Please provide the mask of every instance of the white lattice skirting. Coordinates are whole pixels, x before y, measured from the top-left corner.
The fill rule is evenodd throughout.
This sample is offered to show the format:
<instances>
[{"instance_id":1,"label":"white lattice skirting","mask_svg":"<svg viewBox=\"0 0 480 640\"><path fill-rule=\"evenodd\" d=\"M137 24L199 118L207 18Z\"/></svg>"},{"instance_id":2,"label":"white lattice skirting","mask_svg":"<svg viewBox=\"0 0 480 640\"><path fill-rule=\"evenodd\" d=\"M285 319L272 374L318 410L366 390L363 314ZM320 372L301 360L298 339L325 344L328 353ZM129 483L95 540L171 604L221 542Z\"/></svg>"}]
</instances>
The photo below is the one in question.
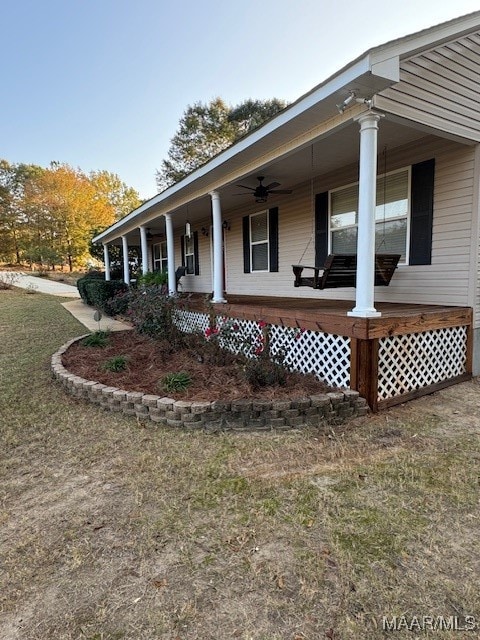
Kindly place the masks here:
<instances>
[{"instance_id":1,"label":"white lattice skirting","mask_svg":"<svg viewBox=\"0 0 480 640\"><path fill-rule=\"evenodd\" d=\"M428 331L420 333L386 337L379 340L379 358L378 397L379 401L399 396L461 375L466 372L467 343L467 327L462 326Z\"/></svg>"},{"instance_id":2,"label":"white lattice skirting","mask_svg":"<svg viewBox=\"0 0 480 640\"><path fill-rule=\"evenodd\" d=\"M350 384L350 338L306 330L298 337L294 336L295 331L290 328L271 324L270 333L270 348L273 355L284 351L284 362L288 369L304 373L312 373L329 385L347 389ZM244 346L250 341L261 335L261 330L255 321L235 319L235 334L230 342L223 336L218 343L224 348L237 353L244 350ZM205 331L209 325L209 315L202 313L178 310L176 322L178 327L185 332ZM217 317L217 324L222 324L233 319L222 317Z\"/></svg>"},{"instance_id":3,"label":"white lattice skirting","mask_svg":"<svg viewBox=\"0 0 480 640\"><path fill-rule=\"evenodd\" d=\"M209 315L205 313L181 310L176 310L174 320L177 327L184 333L204 333L209 325Z\"/></svg>"}]
</instances>

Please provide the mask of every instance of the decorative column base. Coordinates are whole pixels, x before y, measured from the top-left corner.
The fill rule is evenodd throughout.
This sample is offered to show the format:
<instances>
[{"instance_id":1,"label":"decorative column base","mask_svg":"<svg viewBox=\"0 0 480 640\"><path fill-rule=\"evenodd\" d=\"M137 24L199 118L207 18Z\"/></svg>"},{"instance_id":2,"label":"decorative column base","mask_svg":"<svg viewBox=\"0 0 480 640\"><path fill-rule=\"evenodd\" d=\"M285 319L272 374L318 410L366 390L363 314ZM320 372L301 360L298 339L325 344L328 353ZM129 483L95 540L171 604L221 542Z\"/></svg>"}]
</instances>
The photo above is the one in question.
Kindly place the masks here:
<instances>
[{"instance_id":1,"label":"decorative column base","mask_svg":"<svg viewBox=\"0 0 480 640\"><path fill-rule=\"evenodd\" d=\"M371 309L365 309L355 308L348 312L347 311L347 316L352 317L372 318L381 317L382 313L373 308Z\"/></svg>"}]
</instances>

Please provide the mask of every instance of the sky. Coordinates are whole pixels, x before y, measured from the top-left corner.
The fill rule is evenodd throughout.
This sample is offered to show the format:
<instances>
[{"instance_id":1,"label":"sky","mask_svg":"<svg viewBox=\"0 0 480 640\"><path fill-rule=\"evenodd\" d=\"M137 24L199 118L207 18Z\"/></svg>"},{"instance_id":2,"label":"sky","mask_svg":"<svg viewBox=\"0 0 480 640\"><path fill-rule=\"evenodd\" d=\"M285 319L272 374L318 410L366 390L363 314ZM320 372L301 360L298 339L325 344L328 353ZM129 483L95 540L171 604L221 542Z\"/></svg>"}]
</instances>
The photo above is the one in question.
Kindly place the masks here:
<instances>
[{"instance_id":1,"label":"sky","mask_svg":"<svg viewBox=\"0 0 480 640\"><path fill-rule=\"evenodd\" d=\"M233 2L217 0L0 0L2 80L0 86L0 157L12 163L22 162L48 166L51 161L65 162L84 171L105 170L115 173L145 199L156 194L155 172L167 156L170 141L187 106L220 97L233 106L248 98L258 99L281 98L292 102L369 48L479 9L478 0L415 0L354 2L350 0L272 0Z\"/></svg>"}]
</instances>

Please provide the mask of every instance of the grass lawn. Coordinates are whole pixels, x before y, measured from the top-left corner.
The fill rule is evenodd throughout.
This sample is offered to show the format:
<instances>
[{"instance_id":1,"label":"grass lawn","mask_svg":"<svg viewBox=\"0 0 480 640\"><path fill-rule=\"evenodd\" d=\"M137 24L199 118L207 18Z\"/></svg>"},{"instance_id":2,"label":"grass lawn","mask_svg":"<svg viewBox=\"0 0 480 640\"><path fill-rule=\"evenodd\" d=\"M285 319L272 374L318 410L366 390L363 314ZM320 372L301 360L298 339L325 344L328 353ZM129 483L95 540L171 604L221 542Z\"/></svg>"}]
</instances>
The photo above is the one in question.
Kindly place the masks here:
<instances>
[{"instance_id":1,"label":"grass lawn","mask_svg":"<svg viewBox=\"0 0 480 640\"><path fill-rule=\"evenodd\" d=\"M211 435L175 431L103 411L66 395L50 378L49 357L63 342L86 331L60 306L61 298L15 291L0 291L0 639L5 640L194 640L372 640L386 638L479 638L480 631L457 630L480 618L480 386L472 381L381 415L358 420L325 436L314 430L303 432ZM384 615L390 628L396 615L399 632L382 630Z\"/></svg>"}]
</instances>

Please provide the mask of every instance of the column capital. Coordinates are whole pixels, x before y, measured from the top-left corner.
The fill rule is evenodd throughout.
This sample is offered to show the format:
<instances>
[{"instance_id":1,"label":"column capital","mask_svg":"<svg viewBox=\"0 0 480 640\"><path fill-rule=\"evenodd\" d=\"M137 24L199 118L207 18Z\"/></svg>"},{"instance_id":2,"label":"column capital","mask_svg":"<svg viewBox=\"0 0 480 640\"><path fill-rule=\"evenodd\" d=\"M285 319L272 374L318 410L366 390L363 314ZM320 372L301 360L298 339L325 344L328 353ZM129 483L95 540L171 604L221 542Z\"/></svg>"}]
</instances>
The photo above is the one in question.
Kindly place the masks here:
<instances>
[{"instance_id":1,"label":"column capital","mask_svg":"<svg viewBox=\"0 0 480 640\"><path fill-rule=\"evenodd\" d=\"M212 200L220 199L220 196L218 192L219 191L213 190L209 192L209 194Z\"/></svg>"},{"instance_id":2,"label":"column capital","mask_svg":"<svg viewBox=\"0 0 480 640\"><path fill-rule=\"evenodd\" d=\"M171 214L169 213L164 213L163 215L166 220L171 220Z\"/></svg>"},{"instance_id":3,"label":"column capital","mask_svg":"<svg viewBox=\"0 0 480 640\"><path fill-rule=\"evenodd\" d=\"M363 113L359 115L354 117L353 120L357 122L361 125L361 128L368 128L368 125L372 126L377 128L378 124L377 123L386 115L383 113L375 112L371 110Z\"/></svg>"}]
</instances>

